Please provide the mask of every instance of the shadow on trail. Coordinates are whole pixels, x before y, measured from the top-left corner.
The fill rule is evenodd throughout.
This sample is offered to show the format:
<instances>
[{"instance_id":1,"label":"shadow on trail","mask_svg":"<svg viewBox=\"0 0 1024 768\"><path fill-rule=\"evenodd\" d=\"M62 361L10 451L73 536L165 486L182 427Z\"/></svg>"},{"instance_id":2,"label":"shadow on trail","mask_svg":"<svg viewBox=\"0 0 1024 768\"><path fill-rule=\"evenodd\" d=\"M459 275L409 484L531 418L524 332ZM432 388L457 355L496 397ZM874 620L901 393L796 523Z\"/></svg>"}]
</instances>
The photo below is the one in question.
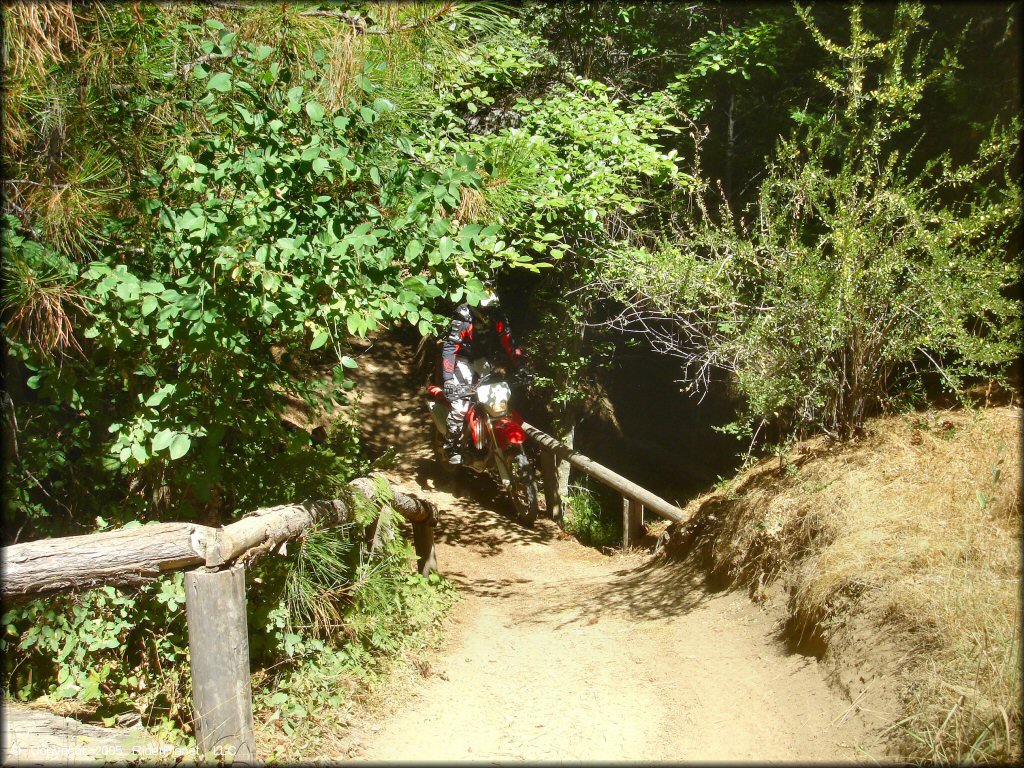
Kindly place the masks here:
<instances>
[{"instance_id":1,"label":"shadow on trail","mask_svg":"<svg viewBox=\"0 0 1024 768\"><path fill-rule=\"evenodd\" d=\"M539 586L536 592L542 607L517 620L517 624L547 625L555 628L596 623L604 617L613 616L640 622L674 618L698 608L715 594L694 566L684 563L648 561L640 565L626 567L610 575L601 574L592 578L568 580L559 584Z\"/></svg>"},{"instance_id":2,"label":"shadow on trail","mask_svg":"<svg viewBox=\"0 0 1024 768\"><path fill-rule=\"evenodd\" d=\"M450 509L442 511L442 518L435 535L437 540L447 545L472 548L485 557L497 555L510 545L534 544L546 544L555 539L555 528L538 519L533 528L526 528L517 522L511 502L494 480L463 471L456 478L435 479L435 488L450 494L453 498ZM434 477L437 478L437 467L434 463Z\"/></svg>"},{"instance_id":3,"label":"shadow on trail","mask_svg":"<svg viewBox=\"0 0 1024 768\"><path fill-rule=\"evenodd\" d=\"M535 583L531 579L523 578L491 579L468 576L463 572L449 570L445 572L445 576L457 587L460 593L492 599L500 598L505 599L521 596L527 590L526 586L531 586Z\"/></svg>"},{"instance_id":4,"label":"shadow on trail","mask_svg":"<svg viewBox=\"0 0 1024 768\"><path fill-rule=\"evenodd\" d=\"M407 434L418 425L428 426L428 414L423 383L414 381L403 358L412 353L401 343L390 339L379 339L360 350L352 350L359 365L350 376L361 389L359 400L359 413L363 446L371 456L380 457L392 448L404 453L419 446L396 444L396 440Z\"/></svg>"},{"instance_id":5,"label":"shadow on trail","mask_svg":"<svg viewBox=\"0 0 1024 768\"><path fill-rule=\"evenodd\" d=\"M430 446L433 427L424 392L424 382L418 380L407 361L413 353L412 345L399 339L377 339L359 353L360 367L353 372L353 378L360 384L367 387L360 411L363 444L371 456L381 457L391 450L399 451L398 471L410 477L421 489L434 493L447 494L451 499L433 499L440 505L441 517L435 536L440 543L477 549L485 556L497 555L510 544L541 544L550 542L556 536L552 527L539 525L533 529L526 529L517 522L511 502L494 480L465 470L455 473L439 463Z\"/></svg>"}]
</instances>

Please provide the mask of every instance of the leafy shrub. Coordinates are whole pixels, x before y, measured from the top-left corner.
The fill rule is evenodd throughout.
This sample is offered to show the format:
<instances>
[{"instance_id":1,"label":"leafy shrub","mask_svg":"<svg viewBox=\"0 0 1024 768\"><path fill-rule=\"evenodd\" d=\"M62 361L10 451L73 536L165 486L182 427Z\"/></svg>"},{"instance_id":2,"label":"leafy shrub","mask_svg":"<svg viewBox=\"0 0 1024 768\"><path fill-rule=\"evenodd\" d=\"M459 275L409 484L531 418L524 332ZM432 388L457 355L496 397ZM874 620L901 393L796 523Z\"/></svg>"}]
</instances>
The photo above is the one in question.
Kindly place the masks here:
<instances>
[{"instance_id":1,"label":"leafy shrub","mask_svg":"<svg viewBox=\"0 0 1024 768\"><path fill-rule=\"evenodd\" d=\"M565 523L565 529L579 538L582 543L596 547L611 547L620 544L622 540L623 528L621 497L602 485L595 490L590 487L586 480L582 483L569 486L571 492L566 501L570 510Z\"/></svg>"},{"instance_id":2,"label":"leafy shrub","mask_svg":"<svg viewBox=\"0 0 1024 768\"><path fill-rule=\"evenodd\" d=\"M112 714L128 711L140 712L143 722L165 730L187 719L191 711L190 685L184 603L183 574L179 573L131 591L107 586L77 594L38 599L6 609L1 620L5 630L0 645L4 658L4 679L6 692L24 701L44 696L52 703L70 699L112 722Z\"/></svg>"},{"instance_id":3,"label":"leafy shrub","mask_svg":"<svg viewBox=\"0 0 1024 768\"><path fill-rule=\"evenodd\" d=\"M350 342L383 325L407 321L425 332L439 320L434 303L446 299L475 301L483 289L478 272L528 263L494 224L459 221L455 214L480 177L463 151L462 107L491 100L482 87L530 69L531 46L488 46L495 37L514 42L514 23L488 6L353 5L363 24L389 33L362 35L339 12L311 13L308 4L254 5L243 10L201 6L69 6L41 21L33 10L14 12L5 28L5 91L4 184L2 247L5 279L18 287L4 296L5 432L4 513L7 541L89 532L100 512L116 524L148 519L198 519L214 524L268 503L337 496L345 482L367 470L351 408L320 445L280 421L286 406L333 412L351 388ZM409 546L397 535L370 556L363 546L361 526L319 534L319 554L336 558L303 586L294 571L318 571L270 558L251 570L249 614L253 666L274 682L325 691L340 659L355 670L371 666L433 620L448 598L443 582L409 574ZM165 597L176 583L165 580L136 591L106 589L14 606L4 616L5 683L17 694L103 703L100 713L128 708L184 726L188 699L182 602Z\"/></svg>"},{"instance_id":4,"label":"leafy shrub","mask_svg":"<svg viewBox=\"0 0 1024 768\"><path fill-rule=\"evenodd\" d=\"M821 116L795 115L801 125L790 138L780 141L748 217L739 220L723 201L714 211L703 194L695 197L697 216L671 240L649 241L601 260L605 291L624 306L618 323L647 335L658 348L683 358L689 382L705 386L714 368L731 372L748 405L744 429L755 436L768 424L783 435L794 430L824 430L845 438L859 431L867 417L924 391L931 370L951 393L962 395L972 376L1002 376L1017 354L1021 309L1011 293L1022 277L1020 263L1012 257L1012 238L1021 213L1021 189L1013 173L1017 124L993 126L972 160L955 160L948 154L926 159L899 148L920 130L919 105L927 88L950 74L956 63L949 53L941 65L925 71L921 39L923 7L907 3L898 7L889 39L880 40L862 26L860 8L850 9L850 42L845 45L824 38L807 10L800 13L815 39L835 62L818 76L834 95L833 105Z\"/></svg>"}]
</instances>

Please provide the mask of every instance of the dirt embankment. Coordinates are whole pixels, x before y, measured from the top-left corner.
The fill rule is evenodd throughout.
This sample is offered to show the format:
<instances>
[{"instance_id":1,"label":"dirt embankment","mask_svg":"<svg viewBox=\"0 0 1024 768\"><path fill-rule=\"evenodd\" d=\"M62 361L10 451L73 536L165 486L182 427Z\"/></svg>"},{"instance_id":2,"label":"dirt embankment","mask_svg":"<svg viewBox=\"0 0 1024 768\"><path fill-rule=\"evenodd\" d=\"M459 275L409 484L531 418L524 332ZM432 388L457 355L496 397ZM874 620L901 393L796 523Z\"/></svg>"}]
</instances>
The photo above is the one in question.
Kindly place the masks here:
<instances>
[{"instance_id":1,"label":"dirt embankment","mask_svg":"<svg viewBox=\"0 0 1024 768\"><path fill-rule=\"evenodd\" d=\"M859 710L826 684L816 659L787 647L778 622L741 593L713 590L690 563L654 562L648 553L607 556L579 544L544 519L529 531L514 523L510 507L489 481L446 482L429 451L425 406L407 366L409 350L380 341L359 358L367 441L381 452L394 445L402 452L392 475L437 503L443 513L437 539L440 570L457 585L462 598L453 611L449 643L420 668L390 711L366 719L353 729L351 757L366 760L802 760L825 761L862 760L874 747Z\"/></svg>"},{"instance_id":2,"label":"dirt embankment","mask_svg":"<svg viewBox=\"0 0 1024 768\"><path fill-rule=\"evenodd\" d=\"M871 421L866 439L841 448L819 439L798 446L783 462L765 461L689 505L695 516L688 525L668 531L666 552L709 570L722 583L746 587L753 598L787 613L790 633L821 655L830 678L864 709L888 725L887 735L904 755L923 760L1016 762L1021 759L1020 659L1021 409L1000 406L972 412L936 411Z\"/></svg>"}]
</instances>

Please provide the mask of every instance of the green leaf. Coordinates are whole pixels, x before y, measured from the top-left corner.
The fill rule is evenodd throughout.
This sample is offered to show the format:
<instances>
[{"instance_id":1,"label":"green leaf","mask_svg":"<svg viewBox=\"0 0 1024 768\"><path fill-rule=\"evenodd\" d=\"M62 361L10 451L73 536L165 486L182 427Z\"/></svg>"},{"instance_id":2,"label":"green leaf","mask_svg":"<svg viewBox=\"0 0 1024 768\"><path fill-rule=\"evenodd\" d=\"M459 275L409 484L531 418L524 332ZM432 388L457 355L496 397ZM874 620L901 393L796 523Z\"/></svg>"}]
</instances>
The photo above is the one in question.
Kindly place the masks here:
<instances>
[{"instance_id":1,"label":"green leaf","mask_svg":"<svg viewBox=\"0 0 1024 768\"><path fill-rule=\"evenodd\" d=\"M145 403L147 407L154 407L162 403L163 401L174 389L173 385L166 385L155 392L147 399Z\"/></svg>"},{"instance_id":2,"label":"green leaf","mask_svg":"<svg viewBox=\"0 0 1024 768\"><path fill-rule=\"evenodd\" d=\"M115 290L118 297L125 301L133 301L139 297L139 287L136 283L130 282L119 282Z\"/></svg>"},{"instance_id":3,"label":"green leaf","mask_svg":"<svg viewBox=\"0 0 1024 768\"><path fill-rule=\"evenodd\" d=\"M347 368L353 369L358 367L357 363L354 359L349 356L341 356L341 365Z\"/></svg>"},{"instance_id":4,"label":"green leaf","mask_svg":"<svg viewBox=\"0 0 1024 768\"><path fill-rule=\"evenodd\" d=\"M84 701L98 700L101 698L100 687L100 682L98 678L91 674L89 678L78 695L78 698Z\"/></svg>"},{"instance_id":5,"label":"green leaf","mask_svg":"<svg viewBox=\"0 0 1024 768\"><path fill-rule=\"evenodd\" d=\"M153 452L157 452L166 448L170 445L176 434L176 433L170 430L164 429L158 432L153 438L152 443L152 448Z\"/></svg>"},{"instance_id":6,"label":"green leaf","mask_svg":"<svg viewBox=\"0 0 1024 768\"><path fill-rule=\"evenodd\" d=\"M190 436L180 433L175 436L170 444L170 459L175 460L185 455L189 451L191 444Z\"/></svg>"},{"instance_id":7,"label":"green leaf","mask_svg":"<svg viewBox=\"0 0 1024 768\"><path fill-rule=\"evenodd\" d=\"M256 48L254 54L256 61L262 61L269 57L274 51L273 47L265 45L261 45Z\"/></svg>"},{"instance_id":8,"label":"green leaf","mask_svg":"<svg viewBox=\"0 0 1024 768\"><path fill-rule=\"evenodd\" d=\"M313 122L319 122L324 118L325 110L323 106L317 102L311 101L306 104L305 109L307 114Z\"/></svg>"},{"instance_id":9,"label":"green leaf","mask_svg":"<svg viewBox=\"0 0 1024 768\"><path fill-rule=\"evenodd\" d=\"M312 163L312 169L318 176L330 169L330 163L326 158L318 157Z\"/></svg>"},{"instance_id":10,"label":"green leaf","mask_svg":"<svg viewBox=\"0 0 1024 768\"><path fill-rule=\"evenodd\" d=\"M329 331L322 331L315 336L310 346L310 350L314 350L324 346L330 337Z\"/></svg>"},{"instance_id":11,"label":"green leaf","mask_svg":"<svg viewBox=\"0 0 1024 768\"><path fill-rule=\"evenodd\" d=\"M208 82L207 85L208 90L215 90L221 92L226 92L230 90L232 83L230 74L226 72L220 72L211 77Z\"/></svg>"},{"instance_id":12,"label":"green leaf","mask_svg":"<svg viewBox=\"0 0 1024 768\"><path fill-rule=\"evenodd\" d=\"M132 443L131 450L132 454L140 464L145 463L148 456L144 446L139 443Z\"/></svg>"}]
</instances>

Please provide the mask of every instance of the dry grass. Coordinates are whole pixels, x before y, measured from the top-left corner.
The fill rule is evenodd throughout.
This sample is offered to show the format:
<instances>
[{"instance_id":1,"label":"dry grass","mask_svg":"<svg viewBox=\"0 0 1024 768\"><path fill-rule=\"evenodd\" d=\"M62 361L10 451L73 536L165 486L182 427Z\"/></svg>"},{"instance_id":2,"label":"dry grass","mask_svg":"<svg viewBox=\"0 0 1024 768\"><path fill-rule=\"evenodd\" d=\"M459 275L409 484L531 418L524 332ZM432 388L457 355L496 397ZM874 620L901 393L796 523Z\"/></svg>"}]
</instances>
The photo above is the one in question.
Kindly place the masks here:
<instances>
[{"instance_id":1,"label":"dry grass","mask_svg":"<svg viewBox=\"0 0 1024 768\"><path fill-rule=\"evenodd\" d=\"M353 92L356 77L362 73L368 47L366 38L349 29L335 34L332 47L330 65L325 81L328 107L333 110L339 109L346 104L348 98Z\"/></svg>"},{"instance_id":2,"label":"dry grass","mask_svg":"<svg viewBox=\"0 0 1024 768\"><path fill-rule=\"evenodd\" d=\"M482 192L470 187L462 187L460 191L460 202L455 212L455 218L464 223L474 223L483 220L488 210L487 202Z\"/></svg>"},{"instance_id":3,"label":"dry grass","mask_svg":"<svg viewBox=\"0 0 1024 768\"><path fill-rule=\"evenodd\" d=\"M4 3L3 8L4 30L4 44L3 67L8 76L19 79L28 72L45 70L47 63L64 61L64 51L77 49L82 44L71 2L42 1L27 3Z\"/></svg>"},{"instance_id":4,"label":"dry grass","mask_svg":"<svg viewBox=\"0 0 1024 768\"><path fill-rule=\"evenodd\" d=\"M697 515L677 539L709 556L713 570L750 586L753 596L763 596L773 583L787 587L792 625L817 633L828 645L828 660L839 665L851 633L839 631L859 617L879 635L870 641L904 650L909 663L891 662L890 683L902 709L887 730L905 756L930 760L990 762L1021 758L1020 657L1021 409L991 408L972 413L940 412L875 420L865 441L840 449L819 439L796 447L783 471L774 458L742 474L731 485L692 502Z\"/></svg>"},{"instance_id":5,"label":"dry grass","mask_svg":"<svg viewBox=\"0 0 1024 768\"><path fill-rule=\"evenodd\" d=\"M62 355L72 350L80 354L82 350L74 333L75 317L89 314L85 299L65 273L36 274L19 262L11 261L4 265L3 276L9 288L2 304L6 332L45 355L56 354Z\"/></svg>"}]
</instances>

